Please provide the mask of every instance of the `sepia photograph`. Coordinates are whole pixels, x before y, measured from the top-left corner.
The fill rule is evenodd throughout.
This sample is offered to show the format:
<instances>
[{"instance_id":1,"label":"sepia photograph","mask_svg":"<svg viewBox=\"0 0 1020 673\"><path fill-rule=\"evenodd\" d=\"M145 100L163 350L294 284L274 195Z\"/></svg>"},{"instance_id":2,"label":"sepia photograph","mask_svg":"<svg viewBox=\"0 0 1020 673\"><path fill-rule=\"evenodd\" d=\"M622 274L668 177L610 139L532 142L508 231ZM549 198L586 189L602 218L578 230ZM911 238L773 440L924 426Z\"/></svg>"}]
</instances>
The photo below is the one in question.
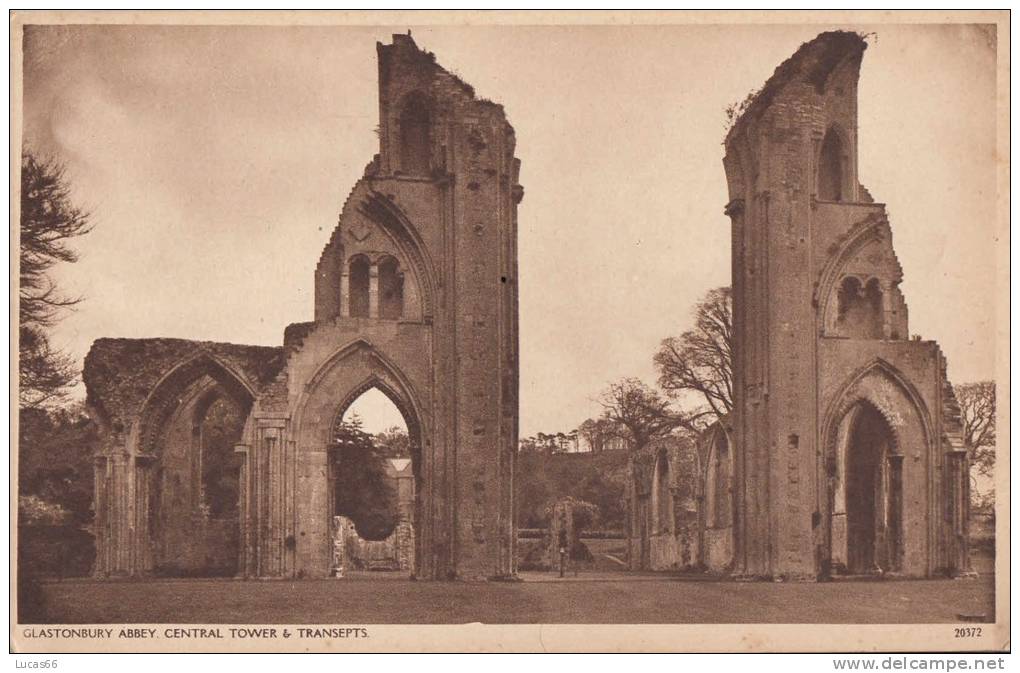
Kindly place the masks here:
<instances>
[{"instance_id":1,"label":"sepia photograph","mask_svg":"<svg viewBox=\"0 0 1020 673\"><path fill-rule=\"evenodd\" d=\"M11 12L11 361L11 648L13 652L334 651L1009 652L1009 11L938 12Z\"/></svg>"}]
</instances>

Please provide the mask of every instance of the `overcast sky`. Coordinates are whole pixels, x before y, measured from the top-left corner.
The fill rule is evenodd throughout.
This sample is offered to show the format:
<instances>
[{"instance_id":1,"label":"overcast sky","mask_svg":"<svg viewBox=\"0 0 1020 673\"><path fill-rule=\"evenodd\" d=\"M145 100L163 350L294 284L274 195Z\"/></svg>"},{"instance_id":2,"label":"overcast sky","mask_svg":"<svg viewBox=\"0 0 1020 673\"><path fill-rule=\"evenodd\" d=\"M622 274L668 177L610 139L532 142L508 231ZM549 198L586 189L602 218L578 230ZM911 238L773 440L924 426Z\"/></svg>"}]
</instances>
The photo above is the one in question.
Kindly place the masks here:
<instances>
[{"instance_id":1,"label":"overcast sky","mask_svg":"<svg viewBox=\"0 0 1020 673\"><path fill-rule=\"evenodd\" d=\"M903 266L911 332L941 342L955 383L994 376L995 182L995 29L969 26L816 26L526 27L412 27L414 39L486 97L503 104L517 134L525 195L520 211L521 433L568 431L600 410L593 400L609 381L632 374L654 383L652 356L660 340L688 328L692 304L710 288L729 283L729 222L721 210L728 201L722 163L725 108L765 82L778 64L822 30L841 28L875 32L864 58L859 95L859 178L877 200L888 204L896 251ZM60 269L58 281L87 301L60 325L54 341L82 359L95 338L160 336L280 346L285 325L312 319L313 270L349 191L377 150L378 99L375 43L409 27L30 27L25 44L25 140L29 147L65 161L77 200L92 211L96 230L80 242L81 262ZM373 431L397 419L361 404Z\"/></svg>"}]
</instances>

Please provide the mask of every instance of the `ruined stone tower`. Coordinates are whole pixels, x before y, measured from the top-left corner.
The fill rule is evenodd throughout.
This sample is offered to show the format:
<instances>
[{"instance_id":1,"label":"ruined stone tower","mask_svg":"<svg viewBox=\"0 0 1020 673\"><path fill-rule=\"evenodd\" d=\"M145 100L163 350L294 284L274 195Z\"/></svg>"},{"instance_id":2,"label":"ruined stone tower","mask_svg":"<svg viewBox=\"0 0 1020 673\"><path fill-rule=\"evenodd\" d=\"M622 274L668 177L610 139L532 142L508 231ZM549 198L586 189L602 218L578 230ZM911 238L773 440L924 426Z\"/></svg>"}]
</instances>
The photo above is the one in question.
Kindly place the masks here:
<instances>
[{"instance_id":1,"label":"ruined stone tower","mask_svg":"<svg viewBox=\"0 0 1020 673\"><path fill-rule=\"evenodd\" d=\"M96 341L83 371L90 407L101 428L103 447L96 459L97 575L145 574L167 567L195 574L228 539L236 553L236 575L247 577L324 577L330 572L333 470L330 444L336 423L359 395L374 387L390 398L406 419L411 441L415 491L415 575L424 578L496 578L514 575L513 477L518 423L516 208L522 197L514 133L499 105L475 98L472 88L442 68L407 35L394 35L392 45L378 45L380 149L342 207L338 223L315 268L314 321L288 326L282 348L261 348L160 339ZM237 444L237 509L217 520L203 504L202 427L208 408L222 398L242 412Z\"/></svg>"},{"instance_id":2,"label":"ruined stone tower","mask_svg":"<svg viewBox=\"0 0 1020 673\"><path fill-rule=\"evenodd\" d=\"M731 200L725 209L732 221L735 407L733 411L734 491L734 573L759 577L805 577L882 572L921 576L967 570L968 468L959 430L959 409L945 374L946 362L935 342L909 338L906 304L898 286L902 278L884 205L875 202L857 179L857 82L866 42L855 33L831 32L803 45L755 95L726 137L725 167Z\"/></svg>"}]
</instances>

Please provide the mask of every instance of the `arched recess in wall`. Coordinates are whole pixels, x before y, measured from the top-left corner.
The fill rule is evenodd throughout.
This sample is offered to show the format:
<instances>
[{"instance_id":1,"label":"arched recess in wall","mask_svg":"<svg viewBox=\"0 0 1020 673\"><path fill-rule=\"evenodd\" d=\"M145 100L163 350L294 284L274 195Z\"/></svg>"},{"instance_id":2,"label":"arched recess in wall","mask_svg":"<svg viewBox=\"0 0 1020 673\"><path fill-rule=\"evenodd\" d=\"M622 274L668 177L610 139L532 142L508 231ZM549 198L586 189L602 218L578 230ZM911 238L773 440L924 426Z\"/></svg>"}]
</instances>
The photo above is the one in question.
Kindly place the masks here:
<instances>
[{"instance_id":1,"label":"arched recess in wall","mask_svg":"<svg viewBox=\"0 0 1020 673\"><path fill-rule=\"evenodd\" d=\"M427 247L418 228L392 199L379 192L372 192L361 204L361 211L383 229L400 252L400 272L403 278L403 319L430 322L434 314L436 287L436 272ZM414 313L409 314L408 293L413 291L417 297ZM408 287L408 283L413 283L413 289Z\"/></svg>"},{"instance_id":2,"label":"arched recess in wall","mask_svg":"<svg viewBox=\"0 0 1020 673\"><path fill-rule=\"evenodd\" d=\"M713 529L726 528L732 526L733 508L733 491L732 486L733 470L728 438L722 429L717 429L713 432L708 461L708 473L705 496L706 518L706 526Z\"/></svg>"},{"instance_id":3,"label":"arched recess in wall","mask_svg":"<svg viewBox=\"0 0 1020 673\"><path fill-rule=\"evenodd\" d=\"M830 127L823 138L819 155L816 182L816 195L819 200L836 202L848 200L849 194L847 187L848 168L846 144L840 132L834 127Z\"/></svg>"},{"instance_id":4,"label":"arched recess in wall","mask_svg":"<svg viewBox=\"0 0 1020 673\"><path fill-rule=\"evenodd\" d=\"M165 575L210 576L232 576L237 573L240 548L239 493L240 460L233 448L241 439L254 398L251 388L235 373L211 356L201 355L178 365L156 385L143 406L140 418L135 505L140 514L137 520L142 559L141 569Z\"/></svg>"},{"instance_id":5,"label":"arched recess in wall","mask_svg":"<svg viewBox=\"0 0 1020 673\"><path fill-rule=\"evenodd\" d=\"M838 445L837 478L839 482L835 498L834 518L844 517L846 522L834 527L831 545L836 568L853 574L864 574L880 570L885 572L899 569L902 554L903 494L902 454L898 450L897 438L888 421L873 403L862 398L849 409L840 424L841 440Z\"/></svg>"},{"instance_id":6,"label":"arched recess in wall","mask_svg":"<svg viewBox=\"0 0 1020 673\"><path fill-rule=\"evenodd\" d=\"M431 169L431 106L427 97L419 92L413 92L405 97L400 109L399 122L400 169L404 174L418 176L427 176Z\"/></svg>"},{"instance_id":7,"label":"arched recess in wall","mask_svg":"<svg viewBox=\"0 0 1020 673\"><path fill-rule=\"evenodd\" d=\"M668 453L664 448L657 451L655 467L653 475L652 494L653 519L652 534L657 535L672 535L674 531L673 502L673 496L671 488L671 474Z\"/></svg>"},{"instance_id":8,"label":"arched recess in wall","mask_svg":"<svg viewBox=\"0 0 1020 673\"><path fill-rule=\"evenodd\" d=\"M404 275L396 258L386 254L377 262L378 274L379 308L379 317L383 319L395 320L403 318L404 304Z\"/></svg>"},{"instance_id":9,"label":"arched recess in wall","mask_svg":"<svg viewBox=\"0 0 1020 673\"><path fill-rule=\"evenodd\" d=\"M819 573L823 576L842 571L871 572L874 566L883 570L900 569L907 546L903 536L906 527L903 494L910 485L910 478L905 472L902 459L910 453L917 462L912 479L930 479L937 458L931 417L917 389L891 364L878 357L850 376L829 405L822 426L823 451L819 472L826 494ZM851 499L861 499L861 491L875 502L870 512L876 517L874 530L863 532L871 548L851 550L849 545L854 534L860 539L861 531L849 531ZM934 522L922 507L914 512L914 526L928 525L925 537L932 539ZM856 493L851 493L849 474L856 471ZM914 556L922 553L927 546L915 543ZM867 510L857 510L858 519L868 516ZM882 444L881 458L873 451ZM926 559L931 571L933 558Z\"/></svg>"},{"instance_id":10,"label":"arched recess in wall","mask_svg":"<svg viewBox=\"0 0 1020 673\"><path fill-rule=\"evenodd\" d=\"M823 266L818 283L813 293L813 303L818 307L819 329L824 336L838 336L836 325L838 314L841 285L849 275L848 268L853 259L868 246L874 244L886 245L891 235L885 213L877 209L852 227L848 233L837 243ZM887 287L895 288L902 278L902 272L897 265L891 276L886 279L888 283ZM861 288L865 286L867 282L861 282ZM893 327L895 332L895 321Z\"/></svg>"},{"instance_id":11,"label":"arched recess in wall","mask_svg":"<svg viewBox=\"0 0 1020 673\"><path fill-rule=\"evenodd\" d=\"M369 317L369 310L370 274L371 264L367 256L360 254L351 257L348 262L349 292L349 313L351 317Z\"/></svg>"}]
</instances>

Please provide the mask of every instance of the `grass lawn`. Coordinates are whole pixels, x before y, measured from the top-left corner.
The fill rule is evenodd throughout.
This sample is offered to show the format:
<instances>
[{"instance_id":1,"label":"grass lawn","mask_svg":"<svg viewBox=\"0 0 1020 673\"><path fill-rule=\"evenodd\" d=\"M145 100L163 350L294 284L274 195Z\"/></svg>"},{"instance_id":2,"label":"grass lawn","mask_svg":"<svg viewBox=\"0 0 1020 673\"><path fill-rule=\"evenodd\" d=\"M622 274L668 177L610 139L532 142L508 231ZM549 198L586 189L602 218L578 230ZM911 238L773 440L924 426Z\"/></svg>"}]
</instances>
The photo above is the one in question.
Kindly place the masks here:
<instances>
[{"instance_id":1,"label":"grass lawn","mask_svg":"<svg viewBox=\"0 0 1020 673\"><path fill-rule=\"evenodd\" d=\"M991 622L994 618L994 586L990 573L975 579L812 583L741 583L725 581L689 581L664 575L594 572L558 580L555 573L522 573L523 583L414 582L387 574L365 573L338 580L248 581L209 579L122 581L65 580L43 583L41 623L259 623L268 624L481 623L931 623L960 621L959 615L983 615Z\"/></svg>"}]
</instances>

